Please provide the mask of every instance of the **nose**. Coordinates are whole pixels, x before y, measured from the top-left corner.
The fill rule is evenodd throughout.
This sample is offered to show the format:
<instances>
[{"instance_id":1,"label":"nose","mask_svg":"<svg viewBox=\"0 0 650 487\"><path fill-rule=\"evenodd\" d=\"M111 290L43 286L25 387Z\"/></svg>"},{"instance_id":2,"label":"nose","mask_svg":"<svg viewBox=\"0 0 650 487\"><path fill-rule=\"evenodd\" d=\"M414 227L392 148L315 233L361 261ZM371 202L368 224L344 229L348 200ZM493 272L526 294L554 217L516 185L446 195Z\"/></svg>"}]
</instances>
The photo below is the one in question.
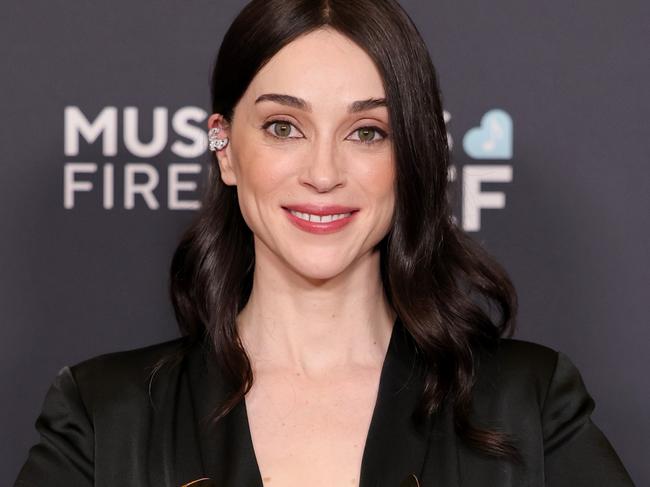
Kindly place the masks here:
<instances>
[{"instance_id":1,"label":"nose","mask_svg":"<svg viewBox=\"0 0 650 487\"><path fill-rule=\"evenodd\" d=\"M313 144L310 151L305 155L308 159L300 176L300 180L301 184L308 186L320 192L326 192L330 191L336 187L344 185L344 171L342 165L342 160L335 141L326 138L322 138Z\"/></svg>"}]
</instances>

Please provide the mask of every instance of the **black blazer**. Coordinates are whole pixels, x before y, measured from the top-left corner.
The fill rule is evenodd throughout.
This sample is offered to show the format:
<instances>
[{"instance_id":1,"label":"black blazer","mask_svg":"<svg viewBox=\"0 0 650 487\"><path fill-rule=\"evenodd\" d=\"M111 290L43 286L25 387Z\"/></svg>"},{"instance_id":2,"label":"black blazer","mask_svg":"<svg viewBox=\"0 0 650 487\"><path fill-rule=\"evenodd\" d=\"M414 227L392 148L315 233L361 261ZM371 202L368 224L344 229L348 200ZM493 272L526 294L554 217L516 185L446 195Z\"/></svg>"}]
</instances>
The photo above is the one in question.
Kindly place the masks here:
<instances>
[{"instance_id":1,"label":"black blazer","mask_svg":"<svg viewBox=\"0 0 650 487\"><path fill-rule=\"evenodd\" d=\"M160 359L188 345L185 338L145 348L101 356L61 370L47 394L36 427L41 435L40 443L32 447L15 486L101 486L176 487L206 477L213 481L193 484L223 487L262 487L243 401L213 429L204 421L227 392L213 360L200 342L190 346L180 363L161 367L150 384L151 367ZM417 425L410 419L422 382L415 372L412 340L398 319L394 327L380 379L379 391L363 455L360 487L398 487L402 485L450 487L632 486L632 481L607 439L589 418L594 406L574 365L562 354L540 345L516 340L503 339L497 352L481 355L474 395L475 420L514 435L525 462L520 465L487 457L468 448L454 433L452 415L446 409L434 414L428 422Z\"/></svg>"}]
</instances>

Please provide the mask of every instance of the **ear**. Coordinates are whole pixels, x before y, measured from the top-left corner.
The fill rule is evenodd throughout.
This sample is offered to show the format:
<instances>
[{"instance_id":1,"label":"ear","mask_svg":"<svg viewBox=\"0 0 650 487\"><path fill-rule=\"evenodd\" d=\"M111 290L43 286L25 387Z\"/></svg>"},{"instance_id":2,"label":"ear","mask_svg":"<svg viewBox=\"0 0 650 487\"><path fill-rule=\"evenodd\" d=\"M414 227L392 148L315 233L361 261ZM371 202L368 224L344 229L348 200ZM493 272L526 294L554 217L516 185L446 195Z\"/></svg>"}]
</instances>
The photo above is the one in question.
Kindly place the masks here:
<instances>
[{"instance_id":1,"label":"ear","mask_svg":"<svg viewBox=\"0 0 650 487\"><path fill-rule=\"evenodd\" d=\"M222 181L227 185L234 186L237 184L236 173L233 166L231 147L231 127L230 125L221 114L215 113L208 118L208 130L217 127L222 130L219 134L221 138L228 138L229 142L223 149L216 151L214 157L216 157L218 162Z\"/></svg>"}]
</instances>

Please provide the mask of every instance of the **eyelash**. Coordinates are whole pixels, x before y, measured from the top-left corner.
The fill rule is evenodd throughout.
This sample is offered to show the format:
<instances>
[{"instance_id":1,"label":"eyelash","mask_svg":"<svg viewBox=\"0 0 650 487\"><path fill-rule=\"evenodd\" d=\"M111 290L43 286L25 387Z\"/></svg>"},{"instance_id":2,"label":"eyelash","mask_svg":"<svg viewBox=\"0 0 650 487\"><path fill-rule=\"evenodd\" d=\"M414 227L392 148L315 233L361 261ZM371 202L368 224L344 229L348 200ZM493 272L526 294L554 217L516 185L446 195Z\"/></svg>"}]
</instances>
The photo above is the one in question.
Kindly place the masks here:
<instances>
[{"instance_id":1,"label":"eyelash","mask_svg":"<svg viewBox=\"0 0 650 487\"><path fill-rule=\"evenodd\" d=\"M366 145L370 145L385 141L388 137L388 134L383 130L378 127L374 126L363 126L354 130L353 133L363 129L371 129L378 133L383 138L370 141L356 140L352 140L352 142L361 143ZM297 138L299 137L279 137L271 133L266 129L275 123L280 123L287 124L297 129L293 123L289 121L280 119L273 119L263 124L262 128L266 134L275 139L283 140L288 139Z\"/></svg>"}]
</instances>

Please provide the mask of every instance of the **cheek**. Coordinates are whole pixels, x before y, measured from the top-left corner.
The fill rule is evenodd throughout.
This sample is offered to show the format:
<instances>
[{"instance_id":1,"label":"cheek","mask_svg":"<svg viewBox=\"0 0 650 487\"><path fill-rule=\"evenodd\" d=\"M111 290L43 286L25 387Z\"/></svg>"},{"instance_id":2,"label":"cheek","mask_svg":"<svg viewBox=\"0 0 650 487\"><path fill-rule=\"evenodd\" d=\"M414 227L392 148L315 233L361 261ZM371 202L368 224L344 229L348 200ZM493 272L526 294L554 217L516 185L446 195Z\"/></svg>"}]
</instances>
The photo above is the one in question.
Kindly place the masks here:
<instances>
[{"instance_id":1,"label":"cheek","mask_svg":"<svg viewBox=\"0 0 650 487\"><path fill-rule=\"evenodd\" d=\"M388 160L384 159L367 169L362 183L367 190L367 196L372 203L375 209L375 226L374 231L378 237L382 236L389 231L395 209L395 180L396 176L394 164L391 158Z\"/></svg>"},{"instance_id":2,"label":"cheek","mask_svg":"<svg viewBox=\"0 0 650 487\"><path fill-rule=\"evenodd\" d=\"M237 177L238 181L237 187L238 195L243 212L256 211L256 202L262 200L279 199L280 189L289 176L288 171L291 165L277 157L270 151L261 148L257 149L250 147L238 152L236 157L238 173Z\"/></svg>"},{"instance_id":3,"label":"cheek","mask_svg":"<svg viewBox=\"0 0 650 487\"><path fill-rule=\"evenodd\" d=\"M366 188L372 198L384 203L392 206L394 199L394 192L395 172L394 163L391 159L374 161L376 164L366 165L364 170L360 176L360 183L362 187Z\"/></svg>"}]
</instances>

